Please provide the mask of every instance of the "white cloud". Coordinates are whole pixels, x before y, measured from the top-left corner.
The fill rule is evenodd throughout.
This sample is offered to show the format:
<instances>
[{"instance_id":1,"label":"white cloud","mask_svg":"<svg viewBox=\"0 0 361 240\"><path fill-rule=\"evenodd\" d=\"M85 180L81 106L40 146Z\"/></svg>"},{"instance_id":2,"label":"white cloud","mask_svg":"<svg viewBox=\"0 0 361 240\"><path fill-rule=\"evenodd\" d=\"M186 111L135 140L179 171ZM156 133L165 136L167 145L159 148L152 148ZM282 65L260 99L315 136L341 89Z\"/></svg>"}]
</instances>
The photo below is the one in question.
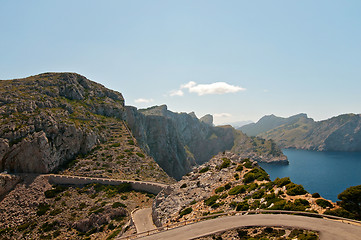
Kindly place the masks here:
<instances>
[{"instance_id":1,"label":"white cloud","mask_svg":"<svg viewBox=\"0 0 361 240\"><path fill-rule=\"evenodd\" d=\"M221 118L227 118L233 116L229 113L217 113L212 115L214 115L214 117Z\"/></svg>"},{"instance_id":2,"label":"white cloud","mask_svg":"<svg viewBox=\"0 0 361 240\"><path fill-rule=\"evenodd\" d=\"M170 90L169 96L183 96L184 94L185 93L181 90L172 90L171 92Z\"/></svg>"},{"instance_id":3,"label":"white cloud","mask_svg":"<svg viewBox=\"0 0 361 240\"><path fill-rule=\"evenodd\" d=\"M191 81L186 84L182 85L181 84L181 89L187 89L191 93L196 93L200 96L210 94L220 94L233 93L241 91L245 91L246 89L239 86L230 85L230 84L223 82L217 82L209 84L198 84L195 82Z\"/></svg>"},{"instance_id":4,"label":"white cloud","mask_svg":"<svg viewBox=\"0 0 361 240\"><path fill-rule=\"evenodd\" d=\"M135 99L134 102L137 103L150 103L154 101L153 99L149 99L139 98L140 99Z\"/></svg>"}]
</instances>

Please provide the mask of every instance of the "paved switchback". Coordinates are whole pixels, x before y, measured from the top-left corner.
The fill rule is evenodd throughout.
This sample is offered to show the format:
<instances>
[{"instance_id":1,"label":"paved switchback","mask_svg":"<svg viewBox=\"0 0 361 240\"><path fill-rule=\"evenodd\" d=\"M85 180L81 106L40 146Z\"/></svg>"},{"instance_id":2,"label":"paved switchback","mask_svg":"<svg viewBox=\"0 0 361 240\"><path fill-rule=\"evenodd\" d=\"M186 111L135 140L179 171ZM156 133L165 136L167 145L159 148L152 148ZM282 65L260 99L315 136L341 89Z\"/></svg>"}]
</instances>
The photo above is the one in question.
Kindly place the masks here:
<instances>
[{"instance_id":1,"label":"paved switchback","mask_svg":"<svg viewBox=\"0 0 361 240\"><path fill-rule=\"evenodd\" d=\"M139 233L144 232L156 229L156 227L153 222L152 217L152 208L143 208L145 209L140 209L134 212L133 211L132 218L138 234Z\"/></svg>"},{"instance_id":2,"label":"paved switchback","mask_svg":"<svg viewBox=\"0 0 361 240\"><path fill-rule=\"evenodd\" d=\"M252 215L232 216L219 218L200 222L158 233L150 236L138 238L144 240L180 240L193 239L215 233L241 227L256 226L273 226L298 228L312 230L320 232L320 240L361 240L361 227L354 225L325 219L308 217L302 216L277 214L258 214L256 215Z\"/></svg>"}]
</instances>

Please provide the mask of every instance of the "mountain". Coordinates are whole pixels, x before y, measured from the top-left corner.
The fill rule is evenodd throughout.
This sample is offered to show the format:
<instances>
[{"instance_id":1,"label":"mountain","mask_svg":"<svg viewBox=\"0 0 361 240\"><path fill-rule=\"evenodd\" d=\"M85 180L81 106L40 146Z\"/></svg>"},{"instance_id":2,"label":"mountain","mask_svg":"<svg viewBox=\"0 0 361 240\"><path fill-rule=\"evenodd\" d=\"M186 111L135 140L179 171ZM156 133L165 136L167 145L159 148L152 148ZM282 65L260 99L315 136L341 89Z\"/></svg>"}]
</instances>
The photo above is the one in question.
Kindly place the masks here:
<instances>
[{"instance_id":1,"label":"mountain","mask_svg":"<svg viewBox=\"0 0 361 240\"><path fill-rule=\"evenodd\" d=\"M167 182L165 173L154 163L154 159L167 174L178 179L191 170L192 166L206 162L215 154L231 149L245 156L258 156L259 161L270 161L287 162L286 158L276 146L267 142L255 140L244 135L230 126L213 127L212 115L207 115L199 120L194 114L176 113L169 111L165 105L139 110L130 106L124 106L124 100L122 94L108 89L75 73L46 73L22 79L0 81L0 112L1 116L0 135L0 171L36 173L48 173L60 170L70 163L74 165L71 170L67 169L65 173L88 176L91 172L95 176L121 177L127 175L132 178L153 178L162 176ZM137 169L138 165L146 164L158 170L152 177L149 171ZM106 161L105 165L113 169L108 171L98 163L93 160L102 159ZM130 158L138 164L129 165ZM140 157L148 154L154 158Z\"/></svg>"},{"instance_id":2,"label":"mountain","mask_svg":"<svg viewBox=\"0 0 361 240\"><path fill-rule=\"evenodd\" d=\"M73 73L45 73L23 79L0 81L0 171L31 173L48 173L61 170L71 164L73 168L66 170L74 175L120 178L158 180L170 181L170 179L152 158L144 155L132 135L127 128L123 119L125 110L123 97L121 93L110 90L99 84L91 81L80 75ZM148 167L153 169L152 173L146 170ZM142 165L144 171L139 170Z\"/></svg>"},{"instance_id":3,"label":"mountain","mask_svg":"<svg viewBox=\"0 0 361 240\"><path fill-rule=\"evenodd\" d=\"M300 114L287 118L278 117L272 114L273 115L267 115L261 118L257 123L253 123L245 125L239 128L238 129L249 136L256 136L260 134L261 133L266 132L284 124L291 123L296 121L300 118L304 118L304 117L308 118L306 114Z\"/></svg>"},{"instance_id":4,"label":"mountain","mask_svg":"<svg viewBox=\"0 0 361 240\"><path fill-rule=\"evenodd\" d=\"M322 151L361 151L361 114L344 114L322 121L315 121L304 114L300 114L289 118L283 119L279 118L278 126L269 129L272 124L277 117L274 117L268 121L266 116L261 123L261 120L257 122L259 129L254 132L258 132L257 136L267 139L273 139L280 147Z\"/></svg>"},{"instance_id":5,"label":"mountain","mask_svg":"<svg viewBox=\"0 0 361 240\"><path fill-rule=\"evenodd\" d=\"M288 163L286 158L278 147L272 142L249 137L230 126L220 126L214 127L209 120L205 122L203 117L200 121L193 113L175 113L168 110L166 105L137 110L135 107L127 106L125 114L126 121L140 145L150 156L154 157L159 165L172 177L179 179L191 170L194 165L202 164L218 153L226 150L230 150L245 157L254 157L260 161L267 162L271 162Z\"/></svg>"}]
</instances>

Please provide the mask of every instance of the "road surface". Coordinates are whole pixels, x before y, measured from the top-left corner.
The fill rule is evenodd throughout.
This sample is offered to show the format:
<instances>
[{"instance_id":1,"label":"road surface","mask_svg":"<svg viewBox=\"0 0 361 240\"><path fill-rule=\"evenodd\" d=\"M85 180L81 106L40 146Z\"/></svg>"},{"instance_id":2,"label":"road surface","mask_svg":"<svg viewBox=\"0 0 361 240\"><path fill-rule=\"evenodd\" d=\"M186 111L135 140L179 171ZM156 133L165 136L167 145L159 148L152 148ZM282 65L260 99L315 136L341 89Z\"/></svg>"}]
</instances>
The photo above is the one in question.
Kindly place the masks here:
<instances>
[{"instance_id":1,"label":"road surface","mask_svg":"<svg viewBox=\"0 0 361 240\"><path fill-rule=\"evenodd\" d=\"M331 220L294 215L272 214L258 214L256 215L230 216L200 222L173 229L155 234L146 237L138 238L144 240L170 240L168 239L179 240L192 239L227 230L238 227L257 226L269 226L292 227L317 231L320 232L320 240L361 240L361 226L354 225Z\"/></svg>"},{"instance_id":2,"label":"road surface","mask_svg":"<svg viewBox=\"0 0 361 240\"><path fill-rule=\"evenodd\" d=\"M150 208L143 208L133 212L132 217L134 223L137 231L137 233L139 233L156 229L156 227L153 222L151 214L152 213L152 209Z\"/></svg>"}]
</instances>

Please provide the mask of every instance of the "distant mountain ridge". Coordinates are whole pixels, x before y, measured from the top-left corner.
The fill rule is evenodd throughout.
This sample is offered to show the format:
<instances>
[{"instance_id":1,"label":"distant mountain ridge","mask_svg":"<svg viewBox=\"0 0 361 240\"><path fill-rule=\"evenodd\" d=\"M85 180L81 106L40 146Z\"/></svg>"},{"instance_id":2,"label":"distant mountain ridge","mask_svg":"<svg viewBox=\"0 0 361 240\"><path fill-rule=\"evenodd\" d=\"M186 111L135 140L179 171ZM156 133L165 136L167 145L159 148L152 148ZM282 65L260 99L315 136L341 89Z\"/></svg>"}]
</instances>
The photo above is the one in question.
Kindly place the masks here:
<instances>
[{"instance_id":1,"label":"distant mountain ridge","mask_svg":"<svg viewBox=\"0 0 361 240\"><path fill-rule=\"evenodd\" d=\"M361 114L344 114L321 121L315 121L311 118L308 118L306 114L299 114L288 118L282 118L272 115L261 118L257 123L244 126L240 128L240 130L250 136L255 135L267 139L272 139L282 148L291 148L322 151L361 151Z\"/></svg>"}]
</instances>

